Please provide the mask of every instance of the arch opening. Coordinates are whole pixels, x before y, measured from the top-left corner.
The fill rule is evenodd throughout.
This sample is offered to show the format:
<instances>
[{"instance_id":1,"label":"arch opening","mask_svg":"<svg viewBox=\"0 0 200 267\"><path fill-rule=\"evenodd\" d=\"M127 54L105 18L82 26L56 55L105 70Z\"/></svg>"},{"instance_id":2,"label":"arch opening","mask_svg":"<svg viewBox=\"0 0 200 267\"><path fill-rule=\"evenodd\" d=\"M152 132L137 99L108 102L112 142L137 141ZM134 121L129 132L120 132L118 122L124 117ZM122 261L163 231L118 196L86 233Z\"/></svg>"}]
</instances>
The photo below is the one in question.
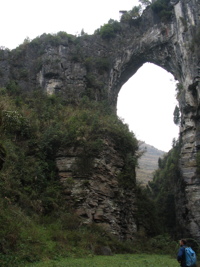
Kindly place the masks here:
<instances>
[{"instance_id":1,"label":"arch opening","mask_svg":"<svg viewBox=\"0 0 200 267\"><path fill-rule=\"evenodd\" d=\"M172 74L152 63L145 63L123 86L118 94L117 107L117 115L125 121L129 126L130 130L134 132L138 140L140 140L162 151L167 152L171 149L173 138L178 139L179 127L174 124L173 119L173 114L175 107L178 103L175 96L176 83Z\"/></svg>"}]
</instances>

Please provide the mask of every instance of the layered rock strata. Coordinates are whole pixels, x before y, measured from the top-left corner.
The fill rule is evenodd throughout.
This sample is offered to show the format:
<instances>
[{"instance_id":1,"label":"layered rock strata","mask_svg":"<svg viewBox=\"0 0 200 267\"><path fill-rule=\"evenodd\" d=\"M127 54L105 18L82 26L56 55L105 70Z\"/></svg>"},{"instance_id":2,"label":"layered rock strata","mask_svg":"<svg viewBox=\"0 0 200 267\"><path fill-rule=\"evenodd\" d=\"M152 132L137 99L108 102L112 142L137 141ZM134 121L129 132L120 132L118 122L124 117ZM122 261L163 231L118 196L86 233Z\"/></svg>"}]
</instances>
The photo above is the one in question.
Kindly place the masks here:
<instances>
[{"instance_id":1,"label":"layered rock strata","mask_svg":"<svg viewBox=\"0 0 200 267\"><path fill-rule=\"evenodd\" d=\"M57 166L59 170L60 177L64 187L64 191L66 200L71 207L76 210L76 214L80 216L86 224L96 223L101 226L107 231L121 239L133 239L137 229L136 213L137 211L136 199L134 186L124 189L117 178L124 167L124 160L122 154L114 148L114 144L108 140L104 140L104 148L100 154L94 158L89 158L85 159L83 156L83 152L81 147L73 147L60 151L57 156Z\"/></svg>"}]
</instances>

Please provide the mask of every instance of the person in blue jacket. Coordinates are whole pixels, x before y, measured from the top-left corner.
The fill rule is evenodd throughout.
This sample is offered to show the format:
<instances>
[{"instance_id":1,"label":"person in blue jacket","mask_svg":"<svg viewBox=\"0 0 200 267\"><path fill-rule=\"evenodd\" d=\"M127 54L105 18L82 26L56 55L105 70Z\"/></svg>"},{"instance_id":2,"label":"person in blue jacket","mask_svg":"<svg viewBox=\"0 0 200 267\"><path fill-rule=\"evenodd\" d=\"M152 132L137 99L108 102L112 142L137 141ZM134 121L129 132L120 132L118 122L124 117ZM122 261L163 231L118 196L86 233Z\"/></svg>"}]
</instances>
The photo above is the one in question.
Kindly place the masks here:
<instances>
[{"instance_id":1,"label":"person in blue jacket","mask_svg":"<svg viewBox=\"0 0 200 267\"><path fill-rule=\"evenodd\" d=\"M180 246L177 257L177 261L179 262L181 267L188 267L186 266L185 253L185 249L187 242L185 239L181 239L180 242Z\"/></svg>"}]
</instances>

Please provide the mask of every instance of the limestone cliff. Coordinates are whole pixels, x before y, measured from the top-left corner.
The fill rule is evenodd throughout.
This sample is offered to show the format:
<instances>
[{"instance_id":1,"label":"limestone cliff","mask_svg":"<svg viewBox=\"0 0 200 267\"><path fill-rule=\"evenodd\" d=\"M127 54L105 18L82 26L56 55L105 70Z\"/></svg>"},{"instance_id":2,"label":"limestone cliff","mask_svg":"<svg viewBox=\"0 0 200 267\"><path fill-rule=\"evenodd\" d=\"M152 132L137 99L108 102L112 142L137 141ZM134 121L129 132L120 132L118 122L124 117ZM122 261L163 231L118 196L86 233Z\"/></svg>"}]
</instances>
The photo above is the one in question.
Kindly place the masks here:
<instances>
[{"instance_id":1,"label":"limestone cliff","mask_svg":"<svg viewBox=\"0 0 200 267\"><path fill-rule=\"evenodd\" d=\"M59 172L65 191L66 200L75 209L77 214L83 218L86 224L94 222L102 226L105 230L122 239L133 239L137 229L136 211L137 211L135 191L135 183L127 188L120 184L119 176L124 167L124 159L121 153L109 139L104 139L103 149L100 154L94 158L90 165L90 158L82 158L82 147L64 149L59 152L57 156L57 165ZM84 161L82 168L81 166L81 162Z\"/></svg>"},{"instance_id":2,"label":"limestone cliff","mask_svg":"<svg viewBox=\"0 0 200 267\"><path fill-rule=\"evenodd\" d=\"M160 15L159 11L148 6L140 18L121 22L116 34L110 38L103 38L98 32L91 36L74 37L69 35L63 37L59 40L51 39L46 34L29 43L25 43L13 51L0 50L0 83L1 87L13 82L24 91L28 91L40 88L50 94L59 93L70 103L78 103L81 98L86 96L97 101L107 100L116 109L117 95L122 86L144 63L149 62L153 63L172 73L179 83L179 89L178 96L181 113L181 120L180 133L182 141L182 146L180 164L182 179L177 185L177 195L176 202L178 223L184 235L191 235L200 241L200 209L199 205L200 197L199 174L197 170L197 163L196 159L200 149L200 107L199 103L200 97L199 79L200 75L200 55L199 50L200 24L199 20L200 4L197 0L170 1L170 15L164 18ZM102 188L99 192L94 185L95 181L91 181L91 191L87 194L98 195L93 204L89 203L89 198L84 198L84 204L79 213L84 213L84 207L91 204L93 207L91 212L96 220L102 219L102 206L94 211L95 204L100 201L107 202L106 197L101 200L101 195L111 194L110 185L103 180L101 184ZM110 221L118 216L112 216L114 209L118 210L118 204L104 203L104 209L113 210L109 216ZM58 156L58 166L62 174L63 168ZM86 212L86 216L89 220L92 216ZM67 160L67 155L63 154L62 156ZM86 194L86 189L82 192Z\"/></svg>"}]
</instances>

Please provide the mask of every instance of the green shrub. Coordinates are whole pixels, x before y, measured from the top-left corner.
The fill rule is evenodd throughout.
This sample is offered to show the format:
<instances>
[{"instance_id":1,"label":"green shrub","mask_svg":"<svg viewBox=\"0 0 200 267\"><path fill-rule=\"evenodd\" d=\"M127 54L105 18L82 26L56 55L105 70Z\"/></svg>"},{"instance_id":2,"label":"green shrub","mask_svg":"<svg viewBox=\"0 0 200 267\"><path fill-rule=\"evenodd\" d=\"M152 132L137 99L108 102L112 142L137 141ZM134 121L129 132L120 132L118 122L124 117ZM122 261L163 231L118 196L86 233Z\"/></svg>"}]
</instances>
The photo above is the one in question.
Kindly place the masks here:
<instances>
[{"instance_id":1,"label":"green shrub","mask_svg":"<svg viewBox=\"0 0 200 267\"><path fill-rule=\"evenodd\" d=\"M136 185L136 176L135 169L137 165L137 158L134 154L130 153L129 152L126 156L125 161L125 165L123 169L118 176L118 179L119 185L126 189L137 186Z\"/></svg>"},{"instance_id":2,"label":"green shrub","mask_svg":"<svg viewBox=\"0 0 200 267\"><path fill-rule=\"evenodd\" d=\"M9 82L6 87L7 90L10 95L19 95L20 93L20 89L18 85L15 81L13 81L13 80Z\"/></svg>"},{"instance_id":3,"label":"green shrub","mask_svg":"<svg viewBox=\"0 0 200 267\"><path fill-rule=\"evenodd\" d=\"M102 25L99 31L100 36L104 39L108 39L107 40L114 38L118 32L119 33L121 31L121 27L119 22L112 20L108 20L110 21L106 24Z\"/></svg>"},{"instance_id":4,"label":"green shrub","mask_svg":"<svg viewBox=\"0 0 200 267\"><path fill-rule=\"evenodd\" d=\"M6 134L11 134L15 136L19 136L26 137L30 134L30 126L28 121L24 116L20 114L16 111L9 111L3 110L2 113L2 122L3 128Z\"/></svg>"},{"instance_id":5,"label":"green shrub","mask_svg":"<svg viewBox=\"0 0 200 267\"><path fill-rule=\"evenodd\" d=\"M91 88L92 90L97 89L102 89L104 85L102 81L97 80L97 78L93 73L89 73L85 76L87 84L87 88Z\"/></svg>"},{"instance_id":6,"label":"green shrub","mask_svg":"<svg viewBox=\"0 0 200 267\"><path fill-rule=\"evenodd\" d=\"M166 21L166 20L170 19L173 13L172 14L173 7L174 6L170 5L170 0L158 0L154 2L151 6L151 7L155 13L159 16L162 21Z\"/></svg>"},{"instance_id":7,"label":"green shrub","mask_svg":"<svg viewBox=\"0 0 200 267\"><path fill-rule=\"evenodd\" d=\"M106 24L100 28L100 34L103 39L110 39L116 36L113 26L110 24Z\"/></svg>"},{"instance_id":8,"label":"green shrub","mask_svg":"<svg viewBox=\"0 0 200 267\"><path fill-rule=\"evenodd\" d=\"M87 70L87 71L91 71L93 68L95 64L95 58L91 57L87 57L86 59L85 57L84 63Z\"/></svg>"},{"instance_id":9,"label":"green shrub","mask_svg":"<svg viewBox=\"0 0 200 267\"><path fill-rule=\"evenodd\" d=\"M98 57L100 58L89 57L84 60L84 63L88 72L92 72L92 69L93 71L95 67L98 70L99 74L103 74L103 73L108 71L110 68L110 62L108 58Z\"/></svg>"},{"instance_id":10,"label":"green shrub","mask_svg":"<svg viewBox=\"0 0 200 267\"><path fill-rule=\"evenodd\" d=\"M135 5L132 9L132 10L125 12L121 17L121 21L123 22L127 22L132 23L132 22L140 17L142 13L142 6L140 5L136 6Z\"/></svg>"},{"instance_id":11,"label":"green shrub","mask_svg":"<svg viewBox=\"0 0 200 267\"><path fill-rule=\"evenodd\" d=\"M178 106L176 104L173 114L173 119L175 124L178 125L180 124L180 110Z\"/></svg>"},{"instance_id":12,"label":"green shrub","mask_svg":"<svg viewBox=\"0 0 200 267\"><path fill-rule=\"evenodd\" d=\"M100 74L104 72L107 72L110 68L110 63L108 58L106 58L100 57L102 58L97 58L96 62L95 63Z\"/></svg>"}]
</instances>

